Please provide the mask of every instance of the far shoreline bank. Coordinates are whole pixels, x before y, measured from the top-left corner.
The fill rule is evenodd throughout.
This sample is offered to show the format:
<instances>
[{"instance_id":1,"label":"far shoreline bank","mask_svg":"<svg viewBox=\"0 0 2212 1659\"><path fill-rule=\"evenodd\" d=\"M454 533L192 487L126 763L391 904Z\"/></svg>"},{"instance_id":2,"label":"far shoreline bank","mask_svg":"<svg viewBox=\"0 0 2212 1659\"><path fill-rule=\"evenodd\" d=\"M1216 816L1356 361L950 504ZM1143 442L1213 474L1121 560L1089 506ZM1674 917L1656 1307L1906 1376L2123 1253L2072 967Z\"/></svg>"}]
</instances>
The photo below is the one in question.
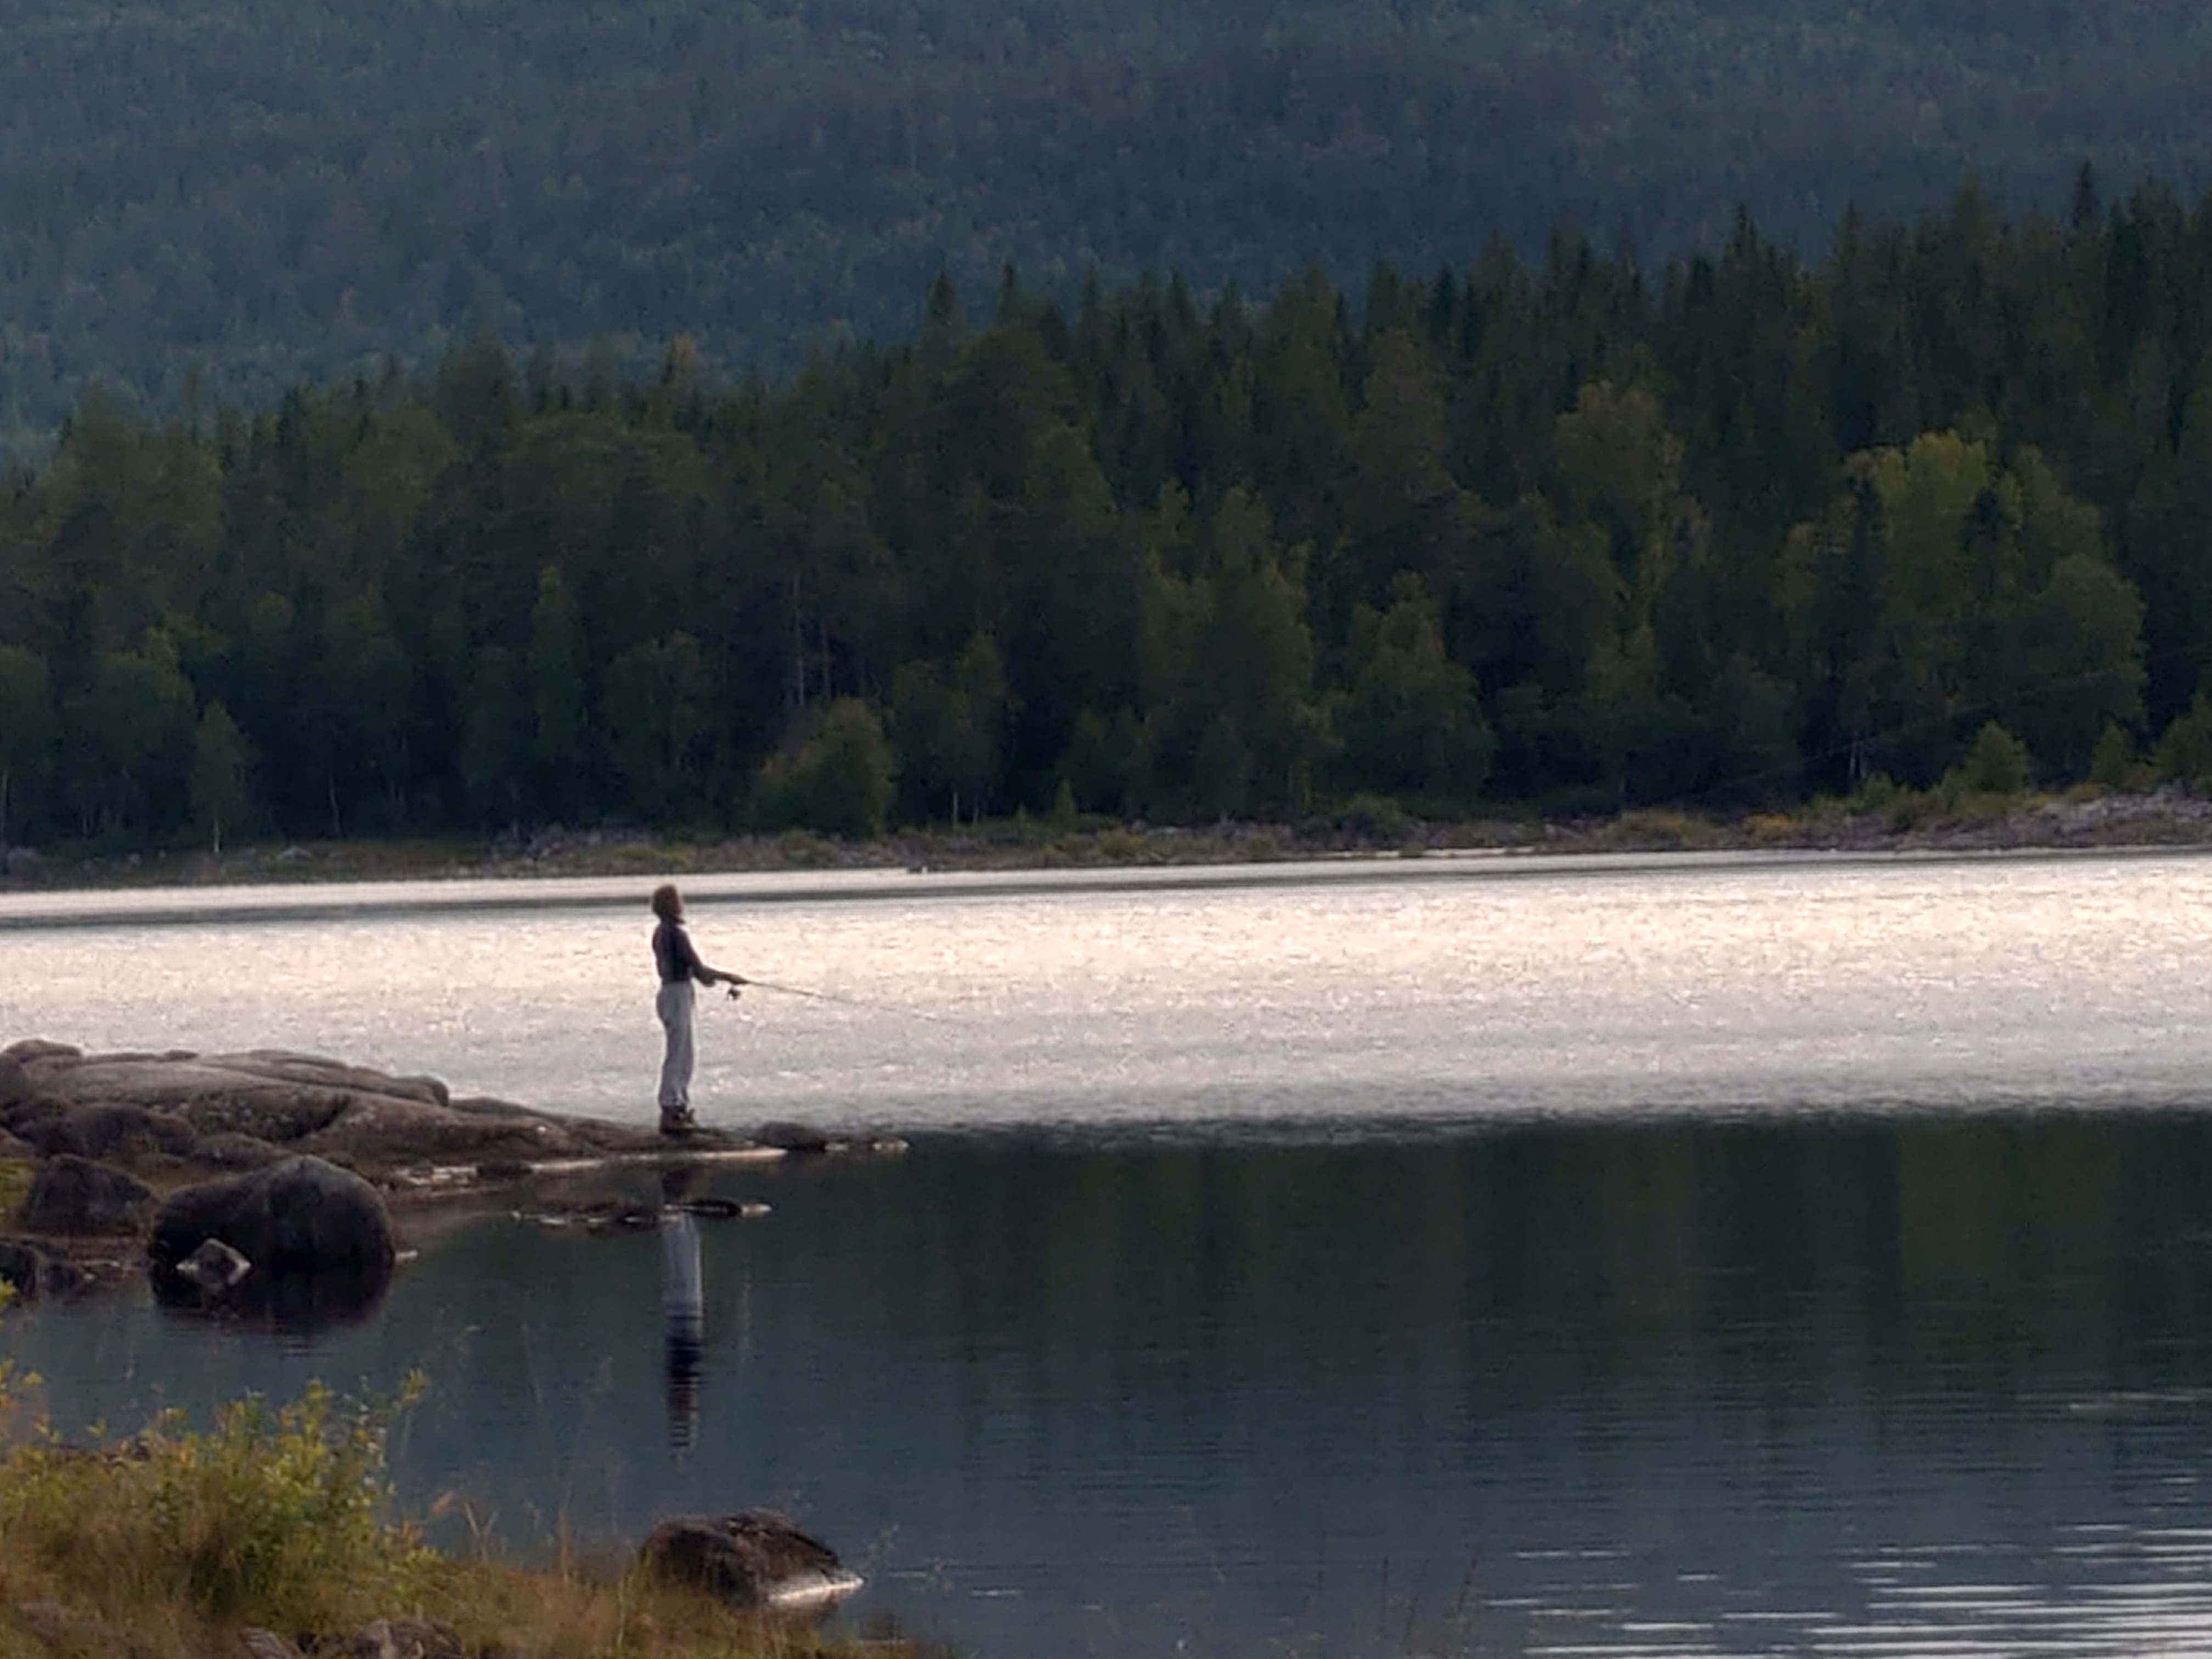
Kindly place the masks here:
<instances>
[{"instance_id":1,"label":"far shoreline bank","mask_svg":"<svg viewBox=\"0 0 2212 1659\"><path fill-rule=\"evenodd\" d=\"M1611 867L1680 855L1836 859L2212 850L2212 802L2169 785L2148 791L2092 791L1979 802L1943 811L1923 799L1818 804L1795 812L1717 816L1640 808L1603 818L1426 821L1385 813L1295 824L1229 823L1202 828L1091 820L1062 824L1021 817L955 829L901 832L863 842L836 841L805 831L694 837L626 829L548 830L498 837L254 843L216 854L207 849L49 854L17 847L0 857L0 896L139 890L568 879L810 874L865 884L866 877L1068 876L1082 885L1173 884L1178 876L1248 869L1257 881L1267 866L1369 865L1431 859L1527 868Z\"/></svg>"}]
</instances>

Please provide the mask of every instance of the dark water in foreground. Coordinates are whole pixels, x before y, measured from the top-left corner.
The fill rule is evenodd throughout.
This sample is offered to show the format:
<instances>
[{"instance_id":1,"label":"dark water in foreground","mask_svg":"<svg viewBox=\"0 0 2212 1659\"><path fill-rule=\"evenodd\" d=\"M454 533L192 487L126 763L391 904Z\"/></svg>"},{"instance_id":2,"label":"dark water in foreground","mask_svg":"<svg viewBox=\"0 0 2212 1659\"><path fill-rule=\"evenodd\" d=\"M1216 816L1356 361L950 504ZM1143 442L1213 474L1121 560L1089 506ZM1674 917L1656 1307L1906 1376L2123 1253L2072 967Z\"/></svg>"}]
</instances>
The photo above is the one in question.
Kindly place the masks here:
<instances>
[{"instance_id":1,"label":"dark water in foreground","mask_svg":"<svg viewBox=\"0 0 2212 1659\"><path fill-rule=\"evenodd\" d=\"M428 1244L372 1322L301 1344L181 1322L136 1302L40 1314L3 1328L14 1358L42 1372L57 1418L125 1425L164 1402L194 1407L248 1386L285 1395L312 1376L380 1390L420 1365L433 1386L397 1446L408 1502L523 1548L561 1534L617 1547L669 1510L778 1502L823 1533L872 1579L854 1620L887 1616L990 1659L1089 1654L2156 1654L2212 1650L2212 1119L2109 1110L2094 1115L1516 1124L1288 1142L1019 1135L924 1139L902 1161L714 1176L712 1190L772 1202L768 1219L702 1224L708 1319L695 1425L665 1388L654 1237L580 1238L494 1220Z\"/></svg>"}]
</instances>

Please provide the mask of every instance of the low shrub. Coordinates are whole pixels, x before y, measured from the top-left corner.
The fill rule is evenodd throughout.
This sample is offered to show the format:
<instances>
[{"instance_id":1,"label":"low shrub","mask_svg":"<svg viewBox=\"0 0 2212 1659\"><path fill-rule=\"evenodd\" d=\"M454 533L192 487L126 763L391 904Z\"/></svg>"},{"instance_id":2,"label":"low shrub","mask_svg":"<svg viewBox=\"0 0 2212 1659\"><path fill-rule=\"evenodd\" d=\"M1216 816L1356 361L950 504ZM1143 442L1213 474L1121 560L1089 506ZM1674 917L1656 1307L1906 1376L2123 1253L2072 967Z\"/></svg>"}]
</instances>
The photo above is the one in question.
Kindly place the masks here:
<instances>
[{"instance_id":1,"label":"low shrub","mask_svg":"<svg viewBox=\"0 0 2212 1659\"><path fill-rule=\"evenodd\" d=\"M1712 823L1680 811L1660 808L1639 808L1622 811L1602 838L1613 843L1633 848L1681 850L1716 845L1720 837Z\"/></svg>"},{"instance_id":2,"label":"low shrub","mask_svg":"<svg viewBox=\"0 0 2212 1659\"><path fill-rule=\"evenodd\" d=\"M420 1607L435 1559L410 1527L392 1519L384 1458L388 1423L416 1396L413 1385L386 1407L342 1401L319 1384L279 1410L252 1396L223 1407L208 1432L188 1431L173 1412L120 1447L87 1452L40 1434L9 1448L0 1461L0 1559L30 1571L57 1600L177 1607L209 1620L244 1621L283 1631L319 1631Z\"/></svg>"},{"instance_id":3,"label":"low shrub","mask_svg":"<svg viewBox=\"0 0 2212 1659\"><path fill-rule=\"evenodd\" d=\"M1094 851L1101 860L1110 863L1125 864L1140 861L1146 854L1145 844L1139 836L1125 828L1111 828L1098 833L1093 842Z\"/></svg>"},{"instance_id":4,"label":"low shrub","mask_svg":"<svg viewBox=\"0 0 2212 1659\"><path fill-rule=\"evenodd\" d=\"M1340 829L1366 843L1395 846L1405 841L1414 830L1414 820L1402 804L1392 796L1362 792L1349 798L1334 817Z\"/></svg>"},{"instance_id":5,"label":"low shrub","mask_svg":"<svg viewBox=\"0 0 2212 1659\"><path fill-rule=\"evenodd\" d=\"M0 1656L50 1652L128 1653L138 1659L236 1659L241 1626L263 1627L310 1650L353 1651L360 1632L378 1620L426 1619L448 1625L469 1652L499 1651L517 1659L797 1659L850 1652L811 1632L725 1607L697 1591L656 1583L633 1569L590 1576L571 1563L546 1572L488 1558L459 1559L437 1553L395 1510L385 1458L390 1426L422 1392L416 1377L391 1402L356 1403L313 1383L297 1401L276 1409L252 1396L222 1408L208 1431L191 1431L171 1413L137 1437L88 1449L63 1443L41 1426L21 1423L35 1378L18 1378L0 1361L0 1607L37 1611L33 1646L21 1647L15 1623L0 1615ZM890 1644L872 1650L897 1659L913 1650Z\"/></svg>"}]
</instances>

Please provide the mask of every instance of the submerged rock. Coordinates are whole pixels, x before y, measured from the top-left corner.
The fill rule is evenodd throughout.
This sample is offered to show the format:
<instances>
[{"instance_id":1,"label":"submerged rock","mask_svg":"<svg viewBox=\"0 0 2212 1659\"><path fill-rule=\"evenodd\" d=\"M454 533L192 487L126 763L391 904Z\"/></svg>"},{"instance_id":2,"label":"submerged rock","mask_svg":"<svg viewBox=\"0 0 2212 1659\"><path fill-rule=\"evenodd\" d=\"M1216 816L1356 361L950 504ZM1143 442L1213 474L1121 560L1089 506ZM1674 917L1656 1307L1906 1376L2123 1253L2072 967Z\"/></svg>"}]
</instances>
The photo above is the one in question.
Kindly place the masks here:
<instances>
[{"instance_id":1,"label":"submerged rock","mask_svg":"<svg viewBox=\"0 0 2212 1659\"><path fill-rule=\"evenodd\" d=\"M861 1588L863 1579L845 1569L830 1547L775 1510L754 1510L717 1517L681 1516L662 1522L646 1539L640 1550L640 1565L655 1578L702 1589L734 1607L796 1613L823 1612Z\"/></svg>"},{"instance_id":2,"label":"submerged rock","mask_svg":"<svg viewBox=\"0 0 2212 1659\"><path fill-rule=\"evenodd\" d=\"M813 1126L776 1119L763 1123L753 1131L752 1140L757 1146L776 1149L793 1157L827 1155L894 1157L904 1154L909 1148L905 1139L894 1136L850 1138L837 1137Z\"/></svg>"},{"instance_id":3,"label":"submerged rock","mask_svg":"<svg viewBox=\"0 0 2212 1659\"><path fill-rule=\"evenodd\" d=\"M68 1260L51 1254L31 1241L0 1237L0 1281L4 1281L26 1300L70 1294L86 1286L88 1275Z\"/></svg>"},{"instance_id":4,"label":"submerged rock","mask_svg":"<svg viewBox=\"0 0 2212 1659\"><path fill-rule=\"evenodd\" d=\"M833 1144L830 1137L819 1128L792 1121L778 1120L762 1123L754 1133L753 1139L761 1146L776 1148L794 1155L818 1155L829 1152Z\"/></svg>"}]
</instances>

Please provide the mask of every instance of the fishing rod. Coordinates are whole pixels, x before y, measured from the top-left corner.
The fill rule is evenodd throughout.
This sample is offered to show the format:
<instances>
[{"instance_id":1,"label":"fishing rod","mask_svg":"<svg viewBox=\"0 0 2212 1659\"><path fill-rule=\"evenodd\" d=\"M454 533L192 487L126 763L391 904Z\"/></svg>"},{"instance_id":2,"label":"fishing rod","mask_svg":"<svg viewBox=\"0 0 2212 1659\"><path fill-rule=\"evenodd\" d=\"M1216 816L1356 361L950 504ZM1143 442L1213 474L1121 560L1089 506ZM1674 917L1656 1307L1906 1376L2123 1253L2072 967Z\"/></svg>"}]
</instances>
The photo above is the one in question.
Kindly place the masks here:
<instances>
[{"instance_id":1,"label":"fishing rod","mask_svg":"<svg viewBox=\"0 0 2212 1659\"><path fill-rule=\"evenodd\" d=\"M731 986L728 994L732 1000L737 1000L740 987L745 986L854 1008L945 1023L942 1018L918 1009L740 975L738 984Z\"/></svg>"}]
</instances>

